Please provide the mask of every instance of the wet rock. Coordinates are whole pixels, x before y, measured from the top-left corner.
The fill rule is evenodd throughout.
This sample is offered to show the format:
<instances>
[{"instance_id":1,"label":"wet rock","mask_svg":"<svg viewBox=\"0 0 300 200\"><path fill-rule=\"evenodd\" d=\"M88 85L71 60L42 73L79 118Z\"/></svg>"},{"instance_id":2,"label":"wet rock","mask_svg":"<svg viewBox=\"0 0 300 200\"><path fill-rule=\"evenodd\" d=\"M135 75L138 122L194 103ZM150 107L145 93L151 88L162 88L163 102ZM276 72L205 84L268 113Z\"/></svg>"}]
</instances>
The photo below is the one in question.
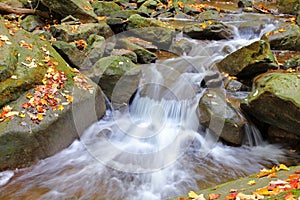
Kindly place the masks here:
<instances>
[{"instance_id":1,"label":"wet rock","mask_svg":"<svg viewBox=\"0 0 300 200\"><path fill-rule=\"evenodd\" d=\"M159 14L157 18L159 19L172 18L174 17L174 13L170 12L164 12L160 14Z\"/></svg>"},{"instance_id":2,"label":"wet rock","mask_svg":"<svg viewBox=\"0 0 300 200\"><path fill-rule=\"evenodd\" d=\"M299 71L300 67L300 56L297 56L293 57L285 62L283 65L283 68L286 69L298 69Z\"/></svg>"},{"instance_id":3,"label":"wet rock","mask_svg":"<svg viewBox=\"0 0 300 200\"><path fill-rule=\"evenodd\" d=\"M266 73L259 76L255 78L254 86L251 92L246 100L241 105L244 110L248 113L256 118L261 121L285 130L294 134L299 135L300 121L300 87L299 89L300 73L283 73L279 71L273 71L275 72Z\"/></svg>"},{"instance_id":4,"label":"wet rock","mask_svg":"<svg viewBox=\"0 0 300 200\"><path fill-rule=\"evenodd\" d=\"M247 122L246 118L243 115L234 105L226 101L226 97L221 90L217 89L211 89L206 91L200 100L199 105L199 109L200 113L199 120L200 124L209 129L218 135L225 141L235 145L241 145L242 143L244 132L244 127Z\"/></svg>"},{"instance_id":5,"label":"wet rock","mask_svg":"<svg viewBox=\"0 0 300 200\"><path fill-rule=\"evenodd\" d=\"M238 3L238 7L241 8L248 7L252 7L253 5L253 4L252 0L239 0Z\"/></svg>"},{"instance_id":6,"label":"wet rock","mask_svg":"<svg viewBox=\"0 0 300 200\"><path fill-rule=\"evenodd\" d=\"M172 43L172 45L170 47L169 51L178 55L185 55L189 53L192 49L193 45L188 39L182 38Z\"/></svg>"},{"instance_id":7,"label":"wet rock","mask_svg":"<svg viewBox=\"0 0 300 200\"><path fill-rule=\"evenodd\" d=\"M293 14L297 14L298 11L300 7L300 2L297 0L280 0L277 2L278 6L278 10L280 13Z\"/></svg>"},{"instance_id":8,"label":"wet rock","mask_svg":"<svg viewBox=\"0 0 300 200\"><path fill-rule=\"evenodd\" d=\"M39 37L23 30L18 30L11 39L14 42L16 54L19 62L15 66L13 72L13 76L0 82L0 106L3 110L3 106L8 104L15 112L24 112L22 116L17 115L12 118L0 122L0 170L17 168L27 166L38 160L52 155L62 150L72 143L74 139L79 137L82 132L92 123L98 120L105 112L105 103L100 88L90 80L86 79L89 89L84 89L75 83L73 77L78 77L78 73L74 73L67 64L53 48L49 42L41 40ZM53 90L57 89L57 93L53 92L53 98L58 98L67 104L61 105L61 110L55 110L53 106L48 105L49 101L45 100L43 106L49 106L38 122L34 117L39 107L37 106L25 111L24 104L31 101L32 104L38 101L38 97L34 97L35 92L45 93L42 89L45 84L44 80L46 71L53 71L49 67L50 63L58 71L66 76L66 81L63 88L51 86ZM73 99L72 103L67 101L63 94L67 94ZM32 93L32 97L27 95Z\"/></svg>"},{"instance_id":9,"label":"wet rock","mask_svg":"<svg viewBox=\"0 0 300 200\"><path fill-rule=\"evenodd\" d=\"M217 68L222 72L227 73L232 76L236 76L241 79L250 79L259 74L265 72L270 69L274 69L278 68L274 57L272 52L271 52L269 43L263 40L259 40L254 42L247 46L241 48L225 57L223 60L216 64Z\"/></svg>"},{"instance_id":10,"label":"wet rock","mask_svg":"<svg viewBox=\"0 0 300 200\"><path fill-rule=\"evenodd\" d=\"M250 91L251 88L236 80L232 79L227 79L224 81L225 89L230 92L246 91Z\"/></svg>"},{"instance_id":11,"label":"wet rock","mask_svg":"<svg viewBox=\"0 0 300 200\"><path fill-rule=\"evenodd\" d=\"M143 15L150 16L152 14L153 10L155 11L158 6L163 4L158 0L148 0L146 1L139 7L138 12Z\"/></svg>"},{"instance_id":12,"label":"wet rock","mask_svg":"<svg viewBox=\"0 0 300 200\"><path fill-rule=\"evenodd\" d=\"M223 22L212 21L208 21L206 22L197 24L187 25L183 28L183 33L194 39L198 39L203 40L207 39L210 40L215 40L228 39L233 38L234 34L232 29L228 26L222 23Z\"/></svg>"},{"instance_id":13,"label":"wet rock","mask_svg":"<svg viewBox=\"0 0 300 200\"><path fill-rule=\"evenodd\" d=\"M123 56L129 58L133 63L137 63L137 55L132 51L125 49L114 49L111 53L112 56Z\"/></svg>"},{"instance_id":14,"label":"wet rock","mask_svg":"<svg viewBox=\"0 0 300 200\"><path fill-rule=\"evenodd\" d=\"M143 40L139 38L133 37L129 37L127 38L126 39L126 40L143 48L152 52L154 52L158 51L158 47L154 45L150 42Z\"/></svg>"},{"instance_id":15,"label":"wet rock","mask_svg":"<svg viewBox=\"0 0 300 200\"><path fill-rule=\"evenodd\" d=\"M95 64L104 54L106 47L106 42L104 37L97 35L92 34L92 35L89 36L87 42L87 46L86 50L88 54L88 57L92 64ZM86 69L85 65L84 68Z\"/></svg>"},{"instance_id":16,"label":"wet rock","mask_svg":"<svg viewBox=\"0 0 300 200\"><path fill-rule=\"evenodd\" d=\"M291 24L277 29L267 34L269 36L267 36L270 43L272 49L277 50L300 50L300 30L299 26Z\"/></svg>"},{"instance_id":17,"label":"wet rock","mask_svg":"<svg viewBox=\"0 0 300 200\"><path fill-rule=\"evenodd\" d=\"M43 27L45 24L44 23L38 16L34 15L29 15L27 16L22 20L20 24L22 28L30 32L34 31L37 27Z\"/></svg>"},{"instance_id":18,"label":"wet rock","mask_svg":"<svg viewBox=\"0 0 300 200\"><path fill-rule=\"evenodd\" d=\"M137 59L138 63L142 63L142 64L146 63L150 63L155 61L157 58L157 56L153 53L138 45L133 43L129 40L126 39L128 38L123 38L125 39L119 39L117 42L115 47L118 48L123 49L121 48L127 49L132 51L137 55Z\"/></svg>"},{"instance_id":19,"label":"wet rock","mask_svg":"<svg viewBox=\"0 0 300 200\"><path fill-rule=\"evenodd\" d=\"M93 80L100 85L106 95L111 101L115 109L119 109L120 107L128 105L131 97L135 92L138 87L141 74L140 68L135 65L129 58L121 56L110 56L108 57L104 57L97 61L93 67L92 66L93 70L87 75Z\"/></svg>"},{"instance_id":20,"label":"wet rock","mask_svg":"<svg viewBox=\"0 0 300 200\"><path fill-rule=\"evenodd\" d=\"M132 15L128 20L127 25L128 23L127 28L128 32L127 35L131 36L135 36L141 38L154 44L158 46L159 49L168 49L171 44L173 39L175 36L176 32L172 29L171 29L161 22L157 21L157 20L141 17L142 16L135 14L137 15Z\"/></svg>"},{"instance_id":21,"label":"wet rock","mask_svg":"<svg viewBox=\"0 0 300 200\"><path fill-rule=\"evenodd\" d=\"M275 143L276 143L287 146L289 148L299 148L300 136L285 130L279 128L275 126L270 126L268 130L268 138L270 142Z\"/></svg>"},{"instance_id":22,"label":"wet rock","mask_svg":"<svg viewBox=\"0 0 300 200\"><path fill-rule=\"evenodd\" d=\"M55 37L59 40L61 40L67 42L71 42L77 40L84 39L82 40L87 40L90 35L93 34L102 36L106 38L113 36L114 34L110 27L105 23L86 23L88 24L74 25L59 25L51 26L50 30L54 37Z\"/></svg>"},{"instance_id":23,"label":"wet rock","mask_svg":"<svg viewBox=\"0 0 300 200\"><path fill-rule=\"evenodd\" d=\"M76 48L75 44L71 44L61 41L56 41L52 43L52 45L56 50L68 63L71 66L75 68L80 69L85 59L89 59L84 55L85 54ZM92 65L90 62L90 66Z\"/></svg>"},{"instance_id":24,"label":"wet rock","mask_svg":"<svg viewBox=\"0 0 300 200\"><path fill-rule=\"evenodd\" d=\"M94 1L92 4L92 6L96 15L99 16L109 16L112 12L119 11L121 10L120 6L114 2L100 1Z\"/></svg>"},{"instance_id":25,"label":"wet rock","mask_svg":"<svg viewBox=\"0 0 300 200\"><path fill-rule=\"evenodd\" d=\"M51 11L56 13L62 16L62 17L66 17L70 15L74 17L79 19L80 21L87 22L95 22L97 21L97 17L95 13L94 14L93 9L91 5L88 0L41 0L42 4L49 8Z\"/></svg>"},{"instance_id":26,"label":"wet rock","mask_svg":"<svg viewBox=\"0 0 300 200\"><path fill-rule=\"evenodd\" d=\"M187 14L180 11L176 13L174 17L175 19L180 20L191 20L195 19L191 16Z\"/></svg>"},{"instance_id":27,"label":"wet rock","mask_svg":"<svg viewBox=\"0 0 300 200\"><path fill-rule=\"evenodd\" d=\"M222 86L223 82L223 78L219 72L216 72L210 71L208 72L207 72L200 84L201 87L210 88L218 88Z\"/></svg>"}]
</instances>

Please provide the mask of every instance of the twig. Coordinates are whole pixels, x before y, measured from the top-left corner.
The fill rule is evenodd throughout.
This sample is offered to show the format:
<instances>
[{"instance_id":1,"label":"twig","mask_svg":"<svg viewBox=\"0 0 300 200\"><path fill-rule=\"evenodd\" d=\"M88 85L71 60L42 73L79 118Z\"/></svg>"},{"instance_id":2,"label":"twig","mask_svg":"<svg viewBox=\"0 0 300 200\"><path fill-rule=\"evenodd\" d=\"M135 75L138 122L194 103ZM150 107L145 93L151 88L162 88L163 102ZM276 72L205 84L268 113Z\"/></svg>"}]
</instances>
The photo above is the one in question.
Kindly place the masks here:
<instances>
[{"instance_id":1,"label":"twig","mask_svg":"<svg viewBox=\"0 0 300 200\"><path fill-rule=\"evenodd\" d=\"M49 19L50 17L49 13L44 11L29 9L24 8L20 8L12 7L4 3L0 3L0 11L8 13L21 14L31 14L40 16L44 18Z\"/></svg>"}]
</instances>

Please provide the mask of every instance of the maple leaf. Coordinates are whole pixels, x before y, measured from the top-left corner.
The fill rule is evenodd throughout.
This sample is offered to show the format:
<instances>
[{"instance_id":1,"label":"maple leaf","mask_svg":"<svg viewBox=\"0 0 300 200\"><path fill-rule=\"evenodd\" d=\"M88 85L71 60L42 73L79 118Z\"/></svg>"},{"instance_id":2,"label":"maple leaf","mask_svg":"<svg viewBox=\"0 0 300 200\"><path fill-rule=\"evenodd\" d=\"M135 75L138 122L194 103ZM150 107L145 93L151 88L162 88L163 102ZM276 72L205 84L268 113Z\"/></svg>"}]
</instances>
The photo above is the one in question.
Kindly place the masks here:
<instances>
[{"instance_id":1,"label":"maple leaf","mask_svg":"<svg viewBox=\"0 0 300 200\"><path fill-rule=\"evenodd\" d=\"M212 193L213 194L209 194L209 200L214 200L220 198L221 195L220 194L216 194Z\"/></svg>"},{"instance_id":2,"label":"maple leaf","mask_svg":"<svg viewBox=\"0 0 300 200\"><path fill-rule=\"evenodd\" d=\"M286 166L287 165L281 164L277 167L276 168L277 171L284 170L289 171L290 169Z\"/></svg>"},{"instance_id":3,"label":"maple leaf","mask_svg":"<svg viewBox=\"0 0 300 200\"><path fill-rule=\"evenodd\" d=\"M190 191L188 194L188 195L189 198L193 198L194 199L198 197L199 195L194 192L195 191Z\"/></svg>"}]
</instances>

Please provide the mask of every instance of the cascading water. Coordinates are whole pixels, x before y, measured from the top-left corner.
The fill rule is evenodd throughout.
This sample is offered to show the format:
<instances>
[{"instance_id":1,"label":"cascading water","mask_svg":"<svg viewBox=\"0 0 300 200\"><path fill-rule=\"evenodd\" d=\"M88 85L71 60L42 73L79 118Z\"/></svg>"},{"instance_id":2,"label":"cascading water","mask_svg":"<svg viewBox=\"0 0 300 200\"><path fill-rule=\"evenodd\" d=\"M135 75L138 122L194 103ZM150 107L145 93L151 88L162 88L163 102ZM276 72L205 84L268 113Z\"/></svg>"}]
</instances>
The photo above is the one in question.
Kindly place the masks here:
<instances>
[{"instance_id":1,"label":"cascading water","mask_svg":"<svg viewBox=\"0 0 300 200\"><path fill-rule=\"evenodd\" d=\"M275 146L265 144L253 147L248 146L236 147L231 147L224 145L211 136L209 131L199 127L197 111L199 99L204 91L199 86L202 79L215 63L229 53L250 42L246 40L239 39L237 40L206 43L194 41L194 48L188 56L163 61L143 67L144 80L141 88L129 108L123 112L108 110L104 118L87 129L80 139L75 141L71 146L61 152L38 163L32 167L14 172L8 171L0 173L0 199L97 199L124 199L149 200L164 199L185 194L190 190L195 190L208 187L229 180L250 174L267 165L273 164L283 157L283 152Z\"/></svg>"}]
</instances>

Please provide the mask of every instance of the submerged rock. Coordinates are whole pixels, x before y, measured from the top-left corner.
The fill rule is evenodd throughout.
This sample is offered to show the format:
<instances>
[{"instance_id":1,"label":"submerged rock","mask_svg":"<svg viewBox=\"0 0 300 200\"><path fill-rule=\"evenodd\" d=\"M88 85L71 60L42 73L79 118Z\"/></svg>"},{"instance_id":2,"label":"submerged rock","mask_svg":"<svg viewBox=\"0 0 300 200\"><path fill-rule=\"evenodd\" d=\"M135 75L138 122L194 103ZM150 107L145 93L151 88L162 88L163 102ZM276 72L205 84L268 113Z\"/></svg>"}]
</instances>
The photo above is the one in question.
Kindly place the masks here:
<instances>
[{"instance_id":1,"label":"submerged rock","mask_svg":"<svg viewBox=\"0 0 300 200\"><path fill-rule=\"evenodd\" d=\"M227 73L232 76L236 76L242 79L250 79L261 73L265 72L270 69L274 69L278 68L273 53L271 52L269 43L263 40L259 40L248 45L230 54L221 61L216 64L217 68L222 72Z\"/></svg>"},{"instance_id":2,"label":"submerged rock","mask_svg":"<svg viewBox=\"0 0 300 200\"><path fill-rule=\"evenodd\" d=\"M239 109L229 102L227 102L226 97L220 90L216 89L207 90L200 100L199 105L200 114L199 119L200 124L208 128L215 133L221 138L227 142L236 145L241 145L242 143L244 132L244 126L247 122L246 118L243 115Z\"/></svg>"},{"instance_id":3,"label":"submerged rock","mask_svg":"<svg viewBox=\"0 0 300 200\"><path fill-rule=\"evenodd\" d=\"M201 23L197 24L187 25L183 28L183 33L194 39L198 39L203 40L207 39L208 40L215 40L228 39L233 38L234 34L233 30L228 26L221 22L215 21L208 21Z\"/></svg>"},{"instance_id":4,"label":"submerged rock","mask_svg":"<svg viewBox=\"0 0 300 200\"><path fill-rule=\"evenodd\" d=\"M72 25L57 25L51 26L51 31L54 37L55 37L59 40L61 40L67 42L72 42L76 40L81 40L79 39L87 40L90 35L93 34L102 36L106 38L113 36L114 34L110 27L105 23L86 23L88 24Z\"/></svg>"},{"instance_id":5,"label":"submerged rock","mask_svg":"<svg viewBox=\"0 0 300 200\"><path fill-rule=\"evenodd\" d=\"M94 14L93 9L91 5L88 0L41 0L41 2L53 12L57 13L63 17L67 17L68 15L72 15L72 16L77 18L82 21L87 22L95 22L97 21L97 17L95 13Z\"/></svg>"},{"instance_id":6,"label":"submerged rock","mask_svg":"<svg viewBox=\"0 0 300 200\"><path fill-rule=\"evenodd\" d=\"M104 57L97 61L92 68L92 71L86 73L94 82L98 83L103 90L106 95L111 101L115 109L119 109L121 106L128 105L131 97L134 94L138 87L141 75L141 69L135 65L129 58L121 56L110 56L108 57Z\"/></svg>"},{"instance_id":7,"label":"submerged rock","mask_svg":"<svg viewBox=\"0 0 300 200\"><path fill-rule=\"evenodd\" d=\"M243 102L242 107L245 111L256 118L261 121L280 128L293 133L300 136L299 129L300 131L300 87L299 83L300 79L300 73L283 73L279 71L273 71L275 72L266 73L259 76L255 78L253 90L249 95L247 99Z\"/></svg>"},{"instance_id":8,"label":"submerged rock","mask_svg":"<svg viewBox=\"0 0 300 200\"><path fill-rule=\"evenodd\" d=\"M79 72L73 71L54 49L49 42L43 41L37 36L22 30L18 30L13 37L6 35L13 41L15 41L15 48L10 53L18 55L18 62L12 72L12 76L0 82L0 105L1 109L0 126L0 170L17 168L27 166L38 160L52 155L62 150L72 143L74 139L78 138L87 127L104 115L106 109L104 98L101 93L101 89L90 80L82 76Z\"/></svg>"}]
</instances>

